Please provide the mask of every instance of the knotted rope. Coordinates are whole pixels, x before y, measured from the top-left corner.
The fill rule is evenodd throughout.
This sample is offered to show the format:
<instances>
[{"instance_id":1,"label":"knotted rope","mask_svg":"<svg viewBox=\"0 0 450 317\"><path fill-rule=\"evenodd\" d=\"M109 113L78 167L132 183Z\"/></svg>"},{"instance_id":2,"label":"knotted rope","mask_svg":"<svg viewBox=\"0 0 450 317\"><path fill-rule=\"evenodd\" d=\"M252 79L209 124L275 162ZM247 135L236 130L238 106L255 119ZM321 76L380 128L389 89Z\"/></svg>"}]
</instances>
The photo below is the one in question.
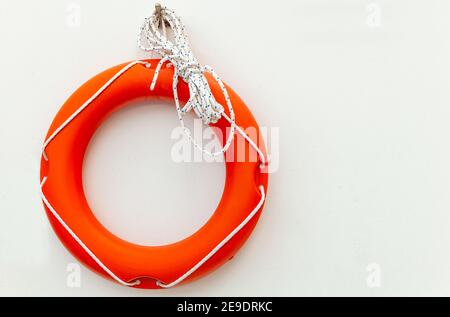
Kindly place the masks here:
<instances>
[{"instance_id":1,"label":"knotted rope","mask_svg":"<svg viewBox=\"0 0 450 317\"><path fill-rule=\"evenodd\" d=\"M181 127L190 141L202 152L212 156L217 156L226 152L232 143L235 135L235 131L242 135L258 153L263 166L265 162L264 155L256 145L235 123L235 116L228 92L222 80L210 66L201 66L194 56L188 42L184 26L173 10L163 7L160 11L145 19L138 36L138 44L141 49L147 52L154 52L162 58L157 66L150 87L152 91L155 87L161 68L166 62L170 62L174 67L173 88L174 99ZM184 116L192 109L205 125L218 122L223 116L230 124L230 130L226 141L220 151L210 152L195 141L189 129L185 126ZM218 84L225 98L229 116L224 112L224 107L217 102L203 73L210 73ZM180 76L188 86L190 97L185 106L181 109L177 87ZM170 27L173 33L174 42L170 41L165 30L166 22ZM158 30L161 23L163 27L163 34Z\"/></svg>"}]
</instances>

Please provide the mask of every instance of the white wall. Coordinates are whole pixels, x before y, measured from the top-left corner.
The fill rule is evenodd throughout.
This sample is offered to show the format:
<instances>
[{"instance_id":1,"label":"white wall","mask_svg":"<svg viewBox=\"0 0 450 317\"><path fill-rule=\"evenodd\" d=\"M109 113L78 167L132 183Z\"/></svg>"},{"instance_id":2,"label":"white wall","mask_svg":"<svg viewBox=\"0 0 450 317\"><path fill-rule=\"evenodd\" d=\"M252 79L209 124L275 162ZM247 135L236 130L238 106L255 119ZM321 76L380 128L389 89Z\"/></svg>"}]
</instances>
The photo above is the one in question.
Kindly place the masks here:
<instances>
[{"instance_id":1,"label":"white wall","mask_svg":"<svg viewBox=\"0 0 450 317\"><path fill-rule=\"evenodd\" d=\"M136 32L142 21L153 10L151 1L94 1L80 0L14 1L3 1L0 10L0 88L0 295L122 295L126 296L273 295L450 295L450 148L448 143L450 110L450 3L444 0L436 1L289 0L163 1L166 5L176 10L185 22L193 49L201 63L212 65L249 105L262 126L279 129L279 170L270 176L269 197L262 217L252 237L234 260L206 278L176 289L161 292L128 289L106 280L81 267L81 287L69 287L70 271L76 261L63 247L49 226L39 196L39 165L41 144L54 115L70 93L92 76L110 66L144 56L136 47ZM99 219L116 234L134 241L151 244L176 240L190 234L210 216L220 196L225 172L221 164L175 164L170 159L170 131L179 123L172 107L138 105L119 112L103 125L93 142L86 160L85 185L89 201Z\"/></svg>"}]
</instances>

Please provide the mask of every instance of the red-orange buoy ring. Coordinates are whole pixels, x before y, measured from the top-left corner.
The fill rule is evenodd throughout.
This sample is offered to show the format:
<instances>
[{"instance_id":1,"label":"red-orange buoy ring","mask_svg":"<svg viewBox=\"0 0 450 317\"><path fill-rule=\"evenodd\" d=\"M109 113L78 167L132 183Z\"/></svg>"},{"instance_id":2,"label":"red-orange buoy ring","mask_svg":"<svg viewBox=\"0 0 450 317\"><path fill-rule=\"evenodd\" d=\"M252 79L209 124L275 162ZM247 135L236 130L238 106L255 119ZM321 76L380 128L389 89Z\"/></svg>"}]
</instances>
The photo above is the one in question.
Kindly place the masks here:
<instances>
[{"instance_id":1,"label":"red-orange buoy ring","mask_svg":"<svg viewBox=\"0 0 450 317\"><path fill-rule=\"evenodd\" d=\"M156 288L167 287L195 279L211 271L233 257L254 229L263 207L269 175L260 169L260 162L248 159L250 155L240 162L233 151L226 152L226 180L223 195L216 211L204 226L188 238L170 245L158 246L141 246L125 241L109 232L96 218L89 207L83 191L82 180L83 160L88 143L101 122L112 112L132 101L143 98L151 100L173 100L172 82L173 68L163 68L159 76L158 83L153 91L149 91L149 80L154 74L158 59L119 65L109 69L92 78L77 90L66 102L56 116L49 130L41 162L41 192L48 217L58 237L75 256L90 268L125 285L142 288ZM236 117L236 124L245 129L249 127L259 128L252 114L237 94L227 87ZM219 103L226 104L219 85L207 74L208 81L214 96ZM180 101L186 102L189 96L188 86L180 81L178 88ZM220 128L225 136L229 123L223 119L213 126ZM259 140L253 140L258 146L265 155L264 143ZM246 141L247 153L255 151ZM243 137L236 134L236 139Z\"/></svg>"}]
</instances>

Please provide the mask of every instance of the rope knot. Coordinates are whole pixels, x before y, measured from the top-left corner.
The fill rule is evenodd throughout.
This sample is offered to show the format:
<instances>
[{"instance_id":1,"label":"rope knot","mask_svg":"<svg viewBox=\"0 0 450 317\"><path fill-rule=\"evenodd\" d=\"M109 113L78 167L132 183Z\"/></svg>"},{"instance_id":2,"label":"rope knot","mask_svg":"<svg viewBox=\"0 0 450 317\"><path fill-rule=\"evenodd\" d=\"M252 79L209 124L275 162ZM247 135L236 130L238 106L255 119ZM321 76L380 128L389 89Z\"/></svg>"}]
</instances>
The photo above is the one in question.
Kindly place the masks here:
<instances>
[{"instance_id":1,"label":"rope knot","mask_svg":"<svg viewBox=\"0 0 450 317\"><path fill-rule=\"evenodd\" d=\"M177 62L178 66L178 72L185 82L188 83L191 81L191 76L200 74L201 75L203 74L204 70L202 66L195 60L184 60Z\"/></svg>"}]
</instances>

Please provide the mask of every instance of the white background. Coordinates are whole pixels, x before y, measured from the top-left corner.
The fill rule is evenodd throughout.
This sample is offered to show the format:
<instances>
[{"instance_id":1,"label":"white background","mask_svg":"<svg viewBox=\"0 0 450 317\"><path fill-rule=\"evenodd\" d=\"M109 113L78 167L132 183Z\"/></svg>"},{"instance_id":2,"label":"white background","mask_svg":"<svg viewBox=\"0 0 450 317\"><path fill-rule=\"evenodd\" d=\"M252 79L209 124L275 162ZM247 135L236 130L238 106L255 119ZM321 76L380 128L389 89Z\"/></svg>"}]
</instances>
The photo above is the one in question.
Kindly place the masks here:
<instances>
[{"instance_id":1,"label":"white background","mask_svg":"<svg viewBox=\"0 0 450 317\"><path fill-rule=\"evenodd\" d=\"M234 260L207 277L191 284L167 291L133 290L110 282L81 267L81 287L69 287L70 271L76 261L63 247L49 226L39 195L39 165L41 144L54 115L68 96L87 79L110 66L145 56L136 49L136 33L143 19L153 11L152 1L59 1L7 1L0 6L1 57L0 62L0 295L119 295L123 296L308 295L450 295L450 147L448 143L450 132L450 1L283 0L163 1L166 5L176 10L186 25L192 47L201 63L212 65L249 105L261 126L279 129L279 170L270 176L269 196L261 219L251 238ZM178 123L173 106L140 104L116 113L101 128L90 146L85 165L85 187L88 199L98 218L113 232L132 241L150 245L175 241L192 233L208 219L220 198L225 173L222 164L175 164L170 157L171 131ZM380 278L378 283L373 283L374 274Z\"/></svg>"}]
</instances>

